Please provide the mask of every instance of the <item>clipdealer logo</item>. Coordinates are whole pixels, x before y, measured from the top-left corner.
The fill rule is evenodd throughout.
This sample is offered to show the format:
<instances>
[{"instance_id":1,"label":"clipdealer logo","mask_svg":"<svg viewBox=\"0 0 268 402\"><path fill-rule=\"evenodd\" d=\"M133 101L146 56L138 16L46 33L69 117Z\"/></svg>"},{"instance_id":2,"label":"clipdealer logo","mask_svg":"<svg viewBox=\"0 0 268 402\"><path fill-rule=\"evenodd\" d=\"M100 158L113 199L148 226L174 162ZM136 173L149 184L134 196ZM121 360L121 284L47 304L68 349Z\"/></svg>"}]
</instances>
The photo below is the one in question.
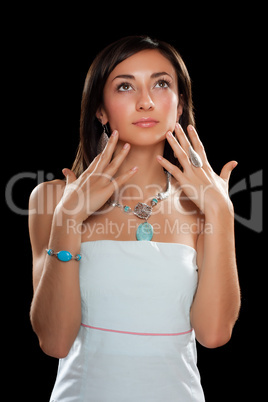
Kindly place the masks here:
<instances>
[{"instance_id":1,"label":"clipdealer logo","mask_svg":"<svg viewBox=\"0 0 268 402\"><path fill-rule=\"evenodd\" d=\"M260 170L241 180L230 188L229 193L231 200L234 195L243 192L250 192L250 211L249 218L244 217L239 215L235 213L235 220L244 226L253 231L259 233L263 232L263 170Z\"/></svg>"},{"instance_id":2,"label":"clipdealer logo","mask_svg":"<svg viewBox=\"0 0 268 402\"><path fill-rule=\"evenodd\" d=\"M263 170L258 170L258 171L249 175L249 176L242 179L231 187L230 186L229 193L231 199L239 194L240 199L243 198L243 193L245 193L245 197L250 199L247 216L250 217L241 216L235 212L235 220L245 227L257 233L261 233L263 230ZM19 200L15 193L16 185L21 183L22 180L33 180L32 190L37 185L42 183L45 181L49 181L55 179L54 173L46 173L42 171L35 172L21 172L14 175L10 178L6 185L5 192L5 201L9 209L15 214L22 216L26 216L31 213L36 213L36 211L30 211L26 208L19 205Z\"/></svg>"}]
</instances>

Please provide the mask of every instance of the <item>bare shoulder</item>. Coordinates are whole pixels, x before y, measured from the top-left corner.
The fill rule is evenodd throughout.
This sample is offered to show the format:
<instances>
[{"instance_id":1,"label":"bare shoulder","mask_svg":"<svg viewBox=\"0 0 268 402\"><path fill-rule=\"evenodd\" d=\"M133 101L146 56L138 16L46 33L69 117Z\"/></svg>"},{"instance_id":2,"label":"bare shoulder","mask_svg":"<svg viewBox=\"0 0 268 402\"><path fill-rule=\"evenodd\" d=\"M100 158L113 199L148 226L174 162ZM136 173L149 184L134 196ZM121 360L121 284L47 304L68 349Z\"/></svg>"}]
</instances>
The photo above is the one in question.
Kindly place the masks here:
<instances>
[{"instance_id":1,"label":"bare shoulder","mask_svg":"<svg viewBox=\"0 0 268 402\"><path fill-rule=\"evenodd\" d=\"M39 214L45 212L45 209L49 209L53 204L55 207L62 197L65 187L65 180L59 180L55 180L41 183L34 188L30 196L29 203L29 210L30 214L35 213ZM34 207L33 209L30 207Z\"/></svg>"}]
</instances>

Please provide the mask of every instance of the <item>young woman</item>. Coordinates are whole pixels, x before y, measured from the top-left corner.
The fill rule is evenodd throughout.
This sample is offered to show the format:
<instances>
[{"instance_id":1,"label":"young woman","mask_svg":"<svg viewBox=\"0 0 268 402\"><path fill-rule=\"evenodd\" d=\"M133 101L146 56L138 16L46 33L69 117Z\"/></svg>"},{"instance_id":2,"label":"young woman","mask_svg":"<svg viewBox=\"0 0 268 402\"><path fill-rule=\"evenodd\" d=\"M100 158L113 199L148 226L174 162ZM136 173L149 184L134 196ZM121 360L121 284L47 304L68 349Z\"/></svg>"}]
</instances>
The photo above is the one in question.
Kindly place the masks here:
<instances>
[{"instance_id":1,"label":"young woman","mask_svg":"<svg viewBox=\"0 0 268 402\"><path fill-rule=\"evenodd\" d=\"M58 373L51 401L184 401L202 402L204 398L197 367L195 339L208 348L218 347L229 341L240 307L240 297L235 255L233 207L228 195L228 184L231 172L238 163L231 161L224 166L219 177L212 169L194 126L190 79L186 67L176 50L167 43L144 37L126 37L110 45L97 56L89 70L85 83L82 101L79 150L72 169L62 169L66 179L40 184L31 194L29 227L33 253L33 275L34 295L31 308L31 322L44 352L60 359Z\"/></svg>"}]
</instances>

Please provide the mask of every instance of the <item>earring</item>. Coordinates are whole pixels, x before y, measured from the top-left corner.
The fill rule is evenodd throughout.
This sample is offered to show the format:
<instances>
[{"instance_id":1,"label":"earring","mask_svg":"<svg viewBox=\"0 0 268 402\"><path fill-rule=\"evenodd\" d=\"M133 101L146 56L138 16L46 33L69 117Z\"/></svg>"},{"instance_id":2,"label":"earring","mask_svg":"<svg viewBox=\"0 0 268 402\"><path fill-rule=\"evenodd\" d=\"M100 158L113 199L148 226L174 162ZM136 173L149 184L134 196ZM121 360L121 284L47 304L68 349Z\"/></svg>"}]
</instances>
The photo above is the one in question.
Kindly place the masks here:
<instances>
[{"instance_id":1,"label":"earring","mask_svg":"<svg viewBox=\"0 0 268 402\"><path fill-rule=\"evenodd\" d=\"M106 129L105 125L102 125L103 129L103 132L100 137L97 147L97 154L101 153L104 149L109 139L109 138L105 130Z\"/></svg>"}]
</instances>

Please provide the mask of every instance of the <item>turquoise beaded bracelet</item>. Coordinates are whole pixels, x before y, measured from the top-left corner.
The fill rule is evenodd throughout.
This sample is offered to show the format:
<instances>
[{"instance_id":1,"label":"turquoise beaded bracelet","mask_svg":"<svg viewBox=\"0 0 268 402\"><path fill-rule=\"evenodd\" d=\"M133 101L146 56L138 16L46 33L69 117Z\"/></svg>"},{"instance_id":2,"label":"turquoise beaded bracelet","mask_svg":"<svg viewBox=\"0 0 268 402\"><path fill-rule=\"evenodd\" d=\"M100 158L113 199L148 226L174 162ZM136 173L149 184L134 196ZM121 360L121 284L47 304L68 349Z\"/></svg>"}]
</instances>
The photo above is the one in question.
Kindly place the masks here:
<instances>
[{"instance_id":1,"label":"turquoise beaded bracelet","mask_svg":"<svg viewBox=\"0 0 268 402\"><path fill-rule=\"evenodd\" d=\"M80 254L76 254L74 257L70 252L64 250L57 252L55 252L51 249L46 249L48 255L51 256L56 256L60 261L67 262L73 259L74 260L79 261L81 260L81 256Z\"/></svg>"}]
</instances>

